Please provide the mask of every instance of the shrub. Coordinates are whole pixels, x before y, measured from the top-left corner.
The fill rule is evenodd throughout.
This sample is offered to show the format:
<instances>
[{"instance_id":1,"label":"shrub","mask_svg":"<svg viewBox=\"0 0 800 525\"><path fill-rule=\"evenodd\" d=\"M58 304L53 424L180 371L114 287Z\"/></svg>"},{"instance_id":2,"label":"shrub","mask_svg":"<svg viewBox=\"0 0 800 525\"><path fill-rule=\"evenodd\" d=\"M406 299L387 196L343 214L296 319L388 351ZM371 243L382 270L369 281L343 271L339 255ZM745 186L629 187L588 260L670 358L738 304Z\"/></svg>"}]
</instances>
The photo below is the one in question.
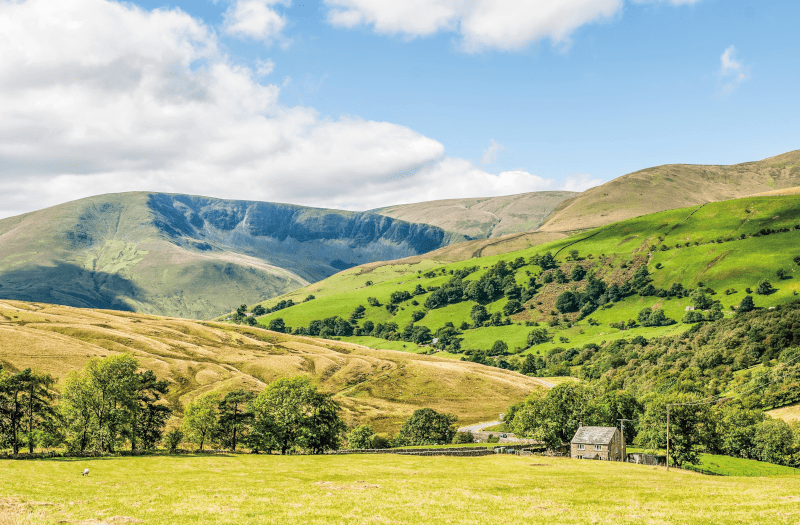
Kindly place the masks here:
<instances>
[{"instance_id":1,"label":"shrub","mask_svg":"<svg viewBox=\"0 0 800 525\"><path fill-rule=\"evenodd\" d=\"M184 437L183 433L179 428L175 428L166 433L164 437L164 441L168 448L169 452L175 452L182 441Z\"/></svg>"},{"instance_id":2,"label":"shrub","mask_svg":"<svg viewBox=\"0 0 800 525\"><path fill-rule=\"evenodd\" d=\"M756 293L760 295L767 295L773 292L774 289L770 282L766 279L762 279L758 284L756 289Z\"/></svg>"},{"instance_id":3,"label":"shrub","mask_svg":"<svg viewBox=\"0 0 800 525\"><path fill-rule=\"evenodd\" d=\"M537 328L530 331L527 336L527 340L528 346L532 346L538 344L546 342L550 339L547 330L544 328Z\"/></svg>"},{"instance_id":4,"label":"shrub","mask_svg":"<svg viewBox=\"0 0 800 525\"><path fill-rule=\"evenodd\" d=\"M474 435L470 432L457 432L452 441L453 444L461 444L474 443Z\"/></svg>"}]
</instances>

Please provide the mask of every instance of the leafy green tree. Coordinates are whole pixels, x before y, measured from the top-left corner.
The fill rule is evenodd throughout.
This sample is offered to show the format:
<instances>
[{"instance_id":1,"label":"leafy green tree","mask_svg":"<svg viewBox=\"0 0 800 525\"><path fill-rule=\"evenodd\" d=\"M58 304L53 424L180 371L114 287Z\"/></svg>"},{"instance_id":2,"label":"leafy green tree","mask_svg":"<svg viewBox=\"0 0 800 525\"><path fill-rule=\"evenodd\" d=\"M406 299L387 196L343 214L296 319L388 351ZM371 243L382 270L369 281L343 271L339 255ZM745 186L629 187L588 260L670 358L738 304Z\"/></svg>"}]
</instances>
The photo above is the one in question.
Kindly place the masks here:
<instances>
[{"instance_id":1,"label":"leafy green tree","mask_svg":"<svg viewBox=\"0 0 800 525\"><path fill-rule=\"evenodd\" d=\"M501 340L496 340L487 355L496 356L501 356L506 354L508 350L508 344Z\"/></svg>"},{"instance_id":2,"label":"leafy green tree","mask_svg":"<svg viewBox=\"0 0 800 525\"><path fill-rule=\"evenodd\" d=\"M478 327L482 326L484 322L490 319L490 315L487 311L485 307L481 305L474 305L471 310L470 316L475 326Z\"/></svg>"},{"instance_id":3,"label":"leafy green tree","mask_svg":"<svg viewBox=\"0 0 800 525\"><path fill-rule=\"evenodd\" d=\"M406 291L396 291L391 293L390 298L390 303L397 304L412 298L410 293Z\"/></svg>"},{"instance_id":4,"label":"leafy green tree","mask_svg":"<svg viewBox=\"0 0 800 525\"><path fill-rule=\"evenodd\" d=\"M339 407L330 394L319 393L305 375L292 378L282 378L273 382L253 400L250 405L254 418L249 444L254 450L280 450L283 455L296 448L304 448L315 453L338 448L340 439L345 427L339 415Z\"/></svg>"},{"instance_id":5,"label":"leafy green tree","mask_svg":"<svg viewBox=\"0 0 800 525\"><path fill-rule=\"evenodd\" d=\"M474 443L474 437L472 432L457 432L453 438L452 443L455 444L463 444Z\"/></svg>"},{"instance_id":6,"label":"leafy green tree","mask_svg":"<svg viewBox=\"0 0 800 525\"><path fill-rule=\"evenodd\" d=\"M569 313L579 311L580 303L578 296L573 292L568 290L559 295L556 301L556 309L561 313Z\"/></svg>"},{"instance_id":7,"label":"leafy green tree","mask_svg":"<svg viewBox=\"0 0 800 525\"><path fill-rule=\"evenodd\" d=\"M204 444L211 436L215 435L219 417L218 408L221 399L219 395L215 393L208 393L200 396L190 402L187 406L184 414L183 423L183 428L188 439L199 445L199 450L203 450Z\"/></svg>"},{"instance_id":8,"label":"leafy green tree","mask_svg":"<svg viewBox=\"0 0 800 525\"><path fill-rule=\"evenodd\" d=\"M510 299L503 307L503 315L510 316L520 311L522 307L519 301L515 299Z\"/></svg>"},{"instance_id":9,"label":"leafy green tree","mask_svg":"<svg viewBox=\"0 0 800 525\"><path fill-rule=\"evenodd\" d=\"M646 265L642 265L637 268L632 277L631 282L631 289L636 290L642 288L648 284L650 280L650 274Z\"/></svg>"},{"instance_id":10,"label":"leafy green tree","mask_svg":"<svg viewBox=\"0 0 800 525\"><path fill-rule=\"evenodd\" d=\"M350 322L354 322L360 319L364 316L366 309L363 305L358 305L350 315Z\"/></svg>"},{"instance_id":11,"label":"leafy green tree","mask_svg":"<svg viewBox=\"0 0 800 525\"><path fill-rule=\"evenodd\" d=\"M227 393L218 404L218 420L216 428L216 436L220 444L225 448L235 451L237 446L246 436L253 418L253 414L249 408L249 404L255 397L254 392L241 389Z\"/></svg>"},{"instance_id":12,"label":"leafy green tree","mask_svg":"<svg viewBox=\"0 0 800 525\"><path fill-rule=\"evenodd\" d=\"M729 402L718 409L716 434L717 438L716 449L723 454L731 456L752 459L757 457L754 440L757 426L766 419L762 410L744 408L740 402Z\"/></svg>"},{"instance_id":13,"label":"leafy green tree","mask_svg":"<svg viewBox=\"0 0 800 525\"><path fill-rule=\"evenodd\" d=\"M375 434L369 425L361 425L352 429L347 436L348 447L351 449L372 449L373 439Z\"/></svg>"},{"instance_id":14,"label":"leafy green tree","mask_svg":"<svg viewBox=\"0 0 800 525\"><path fill-rule=\"evenodd\" d=\"M367 301L370 306L376 307L380 307L381 305L377 298L373 297L369 297L368 296Z\"/></svg>"},{"instance_id":15,"label":"leafy green tree","mask_svg":"<svg viewBox=\"0 0 800 525\"><path fill-rule=\"evenodd\" d=\"M182 430L178 428L174 428L165 434L164 439L170 453L175 452L182 441L184 437Z\"/></svg>"},{"instance_id":16,"label":"leafy green tree","mask_svg":"<svg viewBox=\"0 0 800 525\"><path fill-rule=\"evenodd\" d=\"M281 318L274 318L269 321L268 325L268 329L272 331L283 333L285 332L286 328L284 320Z\"/></svg>"},{"instance_id":17,"label":"leafy green tree","mask_svg":"<svg viewBox=\"0 0 800 525\"><path fill-rule=\"evenodd\" d=\"M159 381L152 371L148 370L137 375L137 384L135 385L134 398L129 416L129 426L128 435L131 445L131 450L135 450L139 444L145 449L153 449L161 439L166 422L172 414L171 408L163 403L160 403L161 397L169 392L167 380Z\"/></svg>"},{"instance_id":18,"label":"leafy green tree","mask_svg":"<svg viewBox=\"0 0 800 525\"><path fill-rule=\"evenodd\" d=\"M579 257L579 252L577 249L573 249L569 251L570 258L574 261L577 261Z\"/></svg>"},{"instance_id":19,"label":"leafy green tree","mask_svg":"<svg viewBox=\"0 0 800 525\"><path fill-rule=\"evenodd\" d=\"M87 376L74 370L66 377L61 395L59 407L63 418L66 423L66 436L67 448L72 451L84 451L90 447L92 438L93 418L92 404L93 402L92 389Z\"/></svg>"},{"instance_id":20,"label":"leafy green tree","mask_svg":"<svg viewBox=\"0 0 800 525\"><path fill-rule=\"evenodd\" d=\"M699 309L704 310L711 308L714 301L703 289L699 289L691 293L690 297L692 300L695 307Z\"/></svg>"},{"instance_id":21,"label":"leafy green tree","mask_svg":"<svg viewBox=\"0 0 800 525\"><path fill-rule=\"evenodd\" d=\"M457 420L456 415L439 413L429 408L423 408L415 411L405 422L398 434L397 439L400 444L408 446L421 445L450 444L456 433L454 424Z\"/></svg>"},{"instance_id":22,"label":"leafy green tree","mask_svg":"<svg viewBox=\"0 0 800 525\"><path fill-rule=\"evenodd\" d=\"M527 338L527 342L528 346L531 346L549 341L550 338L548 333L545 328L535 328L528 333Z\"/></svg>"},{"instance_id":23,"label":"leafy green tree","mask_svg":"<svg viewBox=\"0 0 800 525\"><path fill-rule=\"evenodd\" d=\"M586 270L580 265L576 264L573 268L570 276L571 280L577 282L583 280L586 274Z\"/></svg>"},{"instance_id":24,"label":"leafy green tree","mask_svg":"<svg viewBox=\"0 0 800 525\"><path fill-rule=\"evenodd\" d=\"M761 461L780 464L785 462L792 453L793 439L792 430L785 421L777 419L768 418L755 426L755 434L753 438L754 457Z\"/></svg>"},{"instance_id":25,"label":"leafy green tree","mask_svg":"<svg viewBox=\"0 0 800 525\"><path fill-rule=\"evenodd\" d=\"M90 405L93 414L94 424L94 434L93 438L96 446L102 451L114 451L122 441L127 424L136 404L136 392L139 385L137 374L138 362L126 353L101 359L94 359L89 362L84 370L88 377L92 397Z\"/></svg>"},{"instance_id":26,"label":"leafy green tree","mask_svg":"<svg viewBox=\"0 0 800 525\"><path fill-rule=\"evenodd\" d=\"M741 301L737 310L737 313L744 313L749 312L755 309L754 301L751 295L746 295Z\"/></svg>"},{"instance_id":27,"label":"leafy green tree","mask_svg":"<svg viewBox=\"0 0 800 525\"><path fill-rule=\"evenodd\" d=\"M252 311L253 316L262 316L266 314L267 312L265 308L261 305L260 304L255 306L252 310Z\"/></svg>"},{"instance_id":28,"label":"leafy green tree","mask_svg":"<svg viewBox=\"0 0 800 525\"><path fill-rule=\"evenodd\" d=\"M700 402L700 397L696 394L683 393L665 397L653 397L645 405L644 413L639 424L640 431L634 442L648 449L666 449L666 404L674 404L670 410L670 458L676 466L699 463L699 454L713 439L715 424L711 410L708 404Z\"/></svg>"},{"instance_id":29,"label":"leafy green tree","mask_svg":"<svg viewBox=\"0 0 800 525\"><path fill-rule=\"evenodd\" d=\"M513 419L513 429L519 435L527 436L543 441L549 449L556 448L571 440L581 422L588 425L598 422L598 413L592 406L594 394L591 388L583 384L577 383L561 383L543 395L539 393L531 395L515 413Z\"/></svg>"},{"instance_id":30,"label":"leafy green tree","mask_svg":"<svg viewBox=\"0 0 800 525\"><path fill-rule=\"evenodd\" d=\"M763 279L759 281L756 289L756 293L760 295L768 295L774 291L774 288L768 279Z\"/></svg>"}]
</instances>

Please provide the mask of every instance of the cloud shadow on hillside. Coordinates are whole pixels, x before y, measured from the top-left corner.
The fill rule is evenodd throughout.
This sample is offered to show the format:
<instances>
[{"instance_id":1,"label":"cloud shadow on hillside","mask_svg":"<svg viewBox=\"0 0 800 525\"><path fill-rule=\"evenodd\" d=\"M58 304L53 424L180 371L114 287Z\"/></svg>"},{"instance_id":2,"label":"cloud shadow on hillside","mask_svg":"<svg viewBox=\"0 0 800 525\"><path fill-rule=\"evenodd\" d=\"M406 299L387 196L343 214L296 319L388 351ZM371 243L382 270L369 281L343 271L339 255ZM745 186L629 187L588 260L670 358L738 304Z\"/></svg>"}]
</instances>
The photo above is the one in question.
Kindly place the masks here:
<instances>
[{"instance_id":1,"label":"cloud shadow on hillside","mask_svg":"<svg viewBox=\"0 0 800 525\"><path fill-rule=\"evenodd\" d=\"M122 300L126 298L136 298L144 295L144 291L131 281L118 275L88 270L73 264L62 263L52 266L42 266L28 267L0 273L0 298L5 299L58 304L74 307L108 309L124 311L133 311L132 307Z\"/></svg>"}]
</instances>

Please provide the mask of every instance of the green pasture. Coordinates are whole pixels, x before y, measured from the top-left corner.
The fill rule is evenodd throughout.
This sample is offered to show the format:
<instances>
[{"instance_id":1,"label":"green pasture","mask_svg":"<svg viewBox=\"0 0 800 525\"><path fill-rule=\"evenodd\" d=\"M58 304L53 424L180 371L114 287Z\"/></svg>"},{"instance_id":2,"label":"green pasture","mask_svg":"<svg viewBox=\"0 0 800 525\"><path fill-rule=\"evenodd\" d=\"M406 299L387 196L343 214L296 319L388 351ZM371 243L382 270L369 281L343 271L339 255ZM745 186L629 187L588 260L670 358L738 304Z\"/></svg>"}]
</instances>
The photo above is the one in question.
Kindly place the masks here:
<instances>
[{"instance_id":1,"label":"green pasture","mask_svg":"<svg viewBox=\"0 0 800 525\"><path fill-rule=\"evenodd\" d=\"M423 311L428 292L400 303L394 315L385 310L391 293L400 290L413 291L418 283L424 288L442 285L450 279L452 271L472 266L480 267L465 280L477 279L490 267L500 260L510 261L564 248L557 257L562 263L574 248L585 261L593 261L600 273L612 272L646 254L649 246L666 246L666 250L655 250L647 264L656 287L667 288L673 283L680 283L687 288L697 288L700 282L715 291L714 298L720 300L727 315L732 315L731 306L738 305L750 287L753 291L761 279L769 279L777 291L767 296L754 295L756 307L770 307L793 300L800 291L800 268L792 259L800 253L800 230L751 237L765 228L776 229L800 225L800 200L794 196L739 199L661 212L634 218L553 242L515 252L447 264L425 261L415 264L390 264L374 267L350 269L306 288L263 303L272 307L280 298L301 301L311 292L316 299L262 317L259 322L266 325L274 317L282 317L288 326L307 326L311 321L336 315L346 318L360 304L366 308L364 319L379 323L393 322L402 328L411 322L414 311ZM525 352L543 353L557 347L574 347L640 335L648 338L675 334L689 327L679 323L692 303L689 298L675 299L632 295L617 303L604 305L589 316L600 324L592 327L587 320L547 328L553 339ZM469 329L463 332L462 348L488 350L496 340L504 340L510 348L525 348L527 335L531 328L518 321L506 326ZM470 312L476 302L465 301L429 311L415 324L428 327L434 332L450 321L457 327L464 321L471 323ZM611 323L636 319L642 308L661 308L676 324L666 327L637 328L623 331L610 327ZM398 350L421 351L416 345L365 338L347 338L365 345ZM517 283L526 285L530 276L540 273L540 267L526 264L515 273ZM501 311L507 298L485 305L489 313ZM781 280L775 275L778 268L786 269L789 278ZM382 306L368 306L367 297L376 297ZM543 321L549 316L533 311L531 318ZM423 276L432 270L434 277Z\"/></svg>"},{"instance_id":2,"label":"green pasture","mask_svg":"<svg viewBox=\"0 0 800 525\"><path fill-rule=\"evenodd\" d=\"M529 456L497 455L481 457L422 457L386 455L307 456L251 455L207 456L182 455L132 458L10 461L0 461L0 522L5 524L88 523L197 524L258 524L487 523L579 524L594 523L635 524L727 524L750 523L793 524L800 520L800 480L797 476L736 477L708 476L682 470L618 463ZM84 468L91 469L88 478L80 475Z\"/></svg>"}]
</instances>

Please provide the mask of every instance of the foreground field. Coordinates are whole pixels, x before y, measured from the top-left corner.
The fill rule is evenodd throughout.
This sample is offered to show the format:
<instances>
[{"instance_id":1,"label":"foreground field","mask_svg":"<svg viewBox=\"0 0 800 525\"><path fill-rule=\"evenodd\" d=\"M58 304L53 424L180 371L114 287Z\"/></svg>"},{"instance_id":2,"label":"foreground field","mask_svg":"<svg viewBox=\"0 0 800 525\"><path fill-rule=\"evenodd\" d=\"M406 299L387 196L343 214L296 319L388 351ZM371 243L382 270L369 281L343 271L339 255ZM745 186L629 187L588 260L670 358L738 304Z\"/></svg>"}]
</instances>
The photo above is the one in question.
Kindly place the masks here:
<instances>
[{"instance_id":1,"label":"foreground field","mask_svg":"<svg viewBox=\"0 0 800 525\"><path fill-rule=\"evenodd\" d=\"M580 523L651 524L674 523L797 523L800 517L800 476L785 476L754 478L711 477L687 472L628 464L537 457L497 456L470 458L386 456L313 456L291 457L242 455L222 457L159 457L66 461L0 461L0 523L136 523L160 524L219 523L293 523L316 524L345 523ZM90 468L90 477L79 475L84 467Z\"/></svg>"}]
</instances>

